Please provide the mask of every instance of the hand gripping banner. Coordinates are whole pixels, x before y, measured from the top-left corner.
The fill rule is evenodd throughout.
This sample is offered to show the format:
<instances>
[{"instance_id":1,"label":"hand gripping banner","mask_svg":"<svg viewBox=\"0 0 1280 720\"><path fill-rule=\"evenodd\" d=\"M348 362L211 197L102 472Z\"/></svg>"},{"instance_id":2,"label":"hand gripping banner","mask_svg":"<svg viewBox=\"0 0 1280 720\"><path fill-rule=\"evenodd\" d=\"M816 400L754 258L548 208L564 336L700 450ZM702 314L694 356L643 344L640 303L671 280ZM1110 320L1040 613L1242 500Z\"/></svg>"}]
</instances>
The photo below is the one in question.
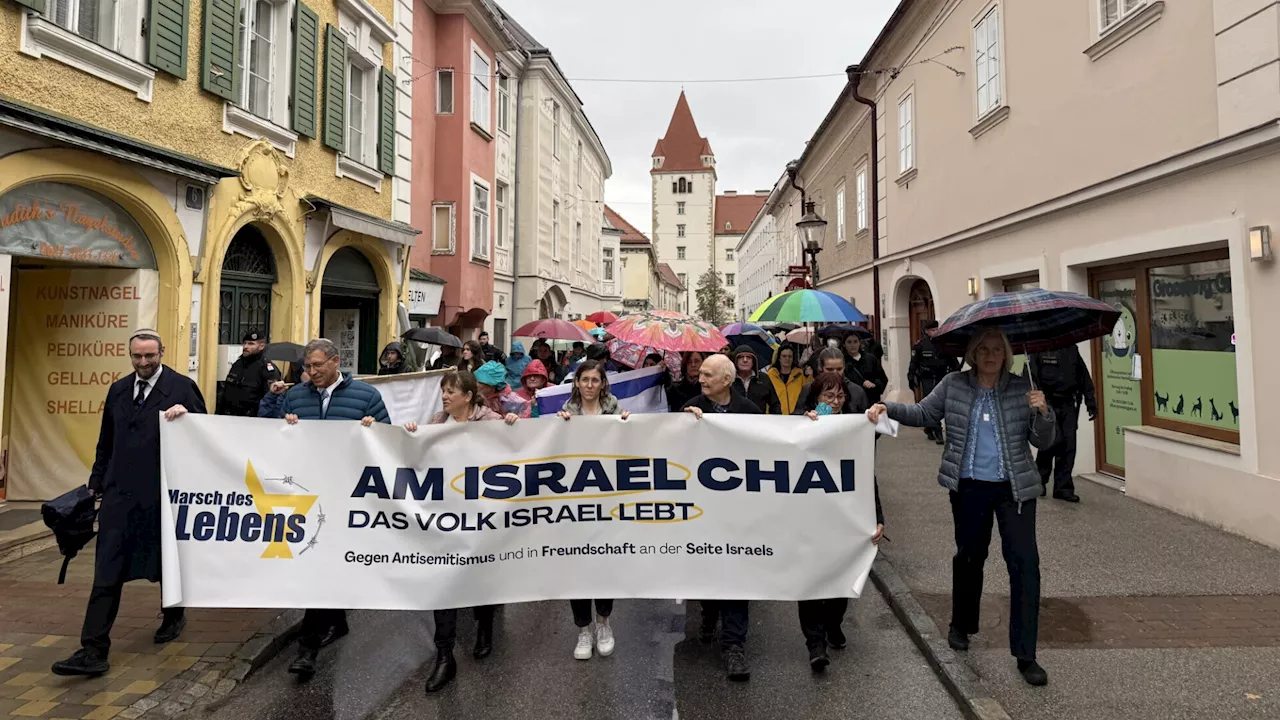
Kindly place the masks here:
<instances>
[{"instance_id":1,"label":"hand gripping banner","mask_svg":"<svg viewBox=\"0 0 1280 720\"><path fill-rule=\"evenodd\" d=\"M792 600L859 596L874 558L873 428L862 415L839 417L694 416L683 414L618 417L583 417L423 426L413 435L400 427L332 421L299 422L193 415L162 424L164 601L166 606L425 610L486 604L592 597Z\"/></svg>"}]
</instances>

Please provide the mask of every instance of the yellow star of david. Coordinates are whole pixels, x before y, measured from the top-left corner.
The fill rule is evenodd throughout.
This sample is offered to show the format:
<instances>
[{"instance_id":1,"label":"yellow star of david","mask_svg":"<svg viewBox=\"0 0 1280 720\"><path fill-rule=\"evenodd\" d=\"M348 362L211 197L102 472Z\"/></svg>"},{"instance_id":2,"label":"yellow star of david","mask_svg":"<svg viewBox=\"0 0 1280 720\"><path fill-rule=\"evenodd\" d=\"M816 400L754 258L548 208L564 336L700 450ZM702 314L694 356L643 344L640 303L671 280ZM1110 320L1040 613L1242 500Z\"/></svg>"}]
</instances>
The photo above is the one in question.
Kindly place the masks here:
<instances>
[{"instance_id":1,"label":"yellow star of david","mask_svg":"<svg viewBox=\"0 0 1280 720\"><path fill-rule=\"evenodd\" d=\"M267 527L267 515L275 514L279 508L289 508L296 514L306 515L317 500L318 495L288 494L267 494L251 462L247 462L245 481L247 488L253 497L257 512L263 519L264 534ZM285 541L270 543L261 557L265 559L273 558L292 559L293 555L289 546Z\"/></svg>"}]
</instances>

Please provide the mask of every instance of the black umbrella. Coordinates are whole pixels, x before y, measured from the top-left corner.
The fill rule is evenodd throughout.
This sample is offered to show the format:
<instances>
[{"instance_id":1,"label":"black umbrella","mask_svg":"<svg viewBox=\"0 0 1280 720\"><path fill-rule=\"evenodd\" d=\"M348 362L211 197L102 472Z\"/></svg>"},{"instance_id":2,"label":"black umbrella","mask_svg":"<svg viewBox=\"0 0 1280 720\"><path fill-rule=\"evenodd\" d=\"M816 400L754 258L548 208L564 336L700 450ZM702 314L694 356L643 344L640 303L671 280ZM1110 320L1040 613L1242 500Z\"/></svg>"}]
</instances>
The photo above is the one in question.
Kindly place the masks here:
<instances>
[{"instance_id":1,"label":"black umbrella","mask_svg":"<svg viewBox=\"0 0 1280 720\"><path fill-rule=\"evenodd\" d=\"M263 356L266 360L270 360L278 362L299 363L303 355L304 347L298 344L289 342L279 342L267 345L263 352Z\"/></svg>"},{"instance_id":2,"label":"black umbrella","mask_svg":"<svg viewBox=\"0 0 1280 720\"><path fill-rule=\"evenodd\" d=\"M762 322L756 324L760 327L773 332L781 331L785 332L789 332L800 327L799 323L783 322Z\"/></svg>"},{"instance_id":3,"label":"black umbrella","mask_svg":"<svg viewBox=\"0 0 1280 720\"><path fill-rule=\"evenodd\" d=\"M411 328L402 335L401 339L427 344L460 348L464 345L459 338L443 330L433 327Z\"/></svg>"},{"instance_id":4,"label":"black umbrella","mask_svg":"<svg viewBox=\"0 0 1280 720\"><path fill-rule=\"evenodd\" d=\"M834 337L842 339L851 334L856 334L865 339L872 337L872 333L867 329L859 325L845 324L830 324L818 329L817 334L822 338Z\"/></svg>"},{"instance_id":5,"label":"black umbrella","mask_svg":"<svg viewBox=\"0 0 1280 720\"><path fill-rule=\"evenodd\" d=\"M44 503L41 508L42 517L46 525L53 531L59 548L64 557L57 584L64 584L68 564L95 536L94 524L97 514L96 500L93 492L86 486L80 486L54 499Z\"/></svg>"}]
</instances>

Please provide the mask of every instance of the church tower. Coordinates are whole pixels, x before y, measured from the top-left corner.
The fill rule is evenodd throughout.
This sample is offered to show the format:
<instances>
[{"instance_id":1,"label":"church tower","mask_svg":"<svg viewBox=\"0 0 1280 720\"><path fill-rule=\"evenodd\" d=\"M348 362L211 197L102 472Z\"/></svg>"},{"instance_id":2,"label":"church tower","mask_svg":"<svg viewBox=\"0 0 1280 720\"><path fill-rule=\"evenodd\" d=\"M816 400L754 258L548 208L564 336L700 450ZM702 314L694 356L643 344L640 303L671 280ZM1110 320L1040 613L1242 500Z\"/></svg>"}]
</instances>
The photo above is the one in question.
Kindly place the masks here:
<instances>
[{"instance_id":1,"label":"church tower","mask_svg":"<svg viewBox=\"0 0 1280 720\"><path fill-rule=\"evenodd\" d=\"M716 168L714 155L707 139L700 135L684 92L682 90L665 136L658 141L652 156L652 239L657 248L659 261L669 264L688 290L680 303L680 310L693 315L697 311L696 290L698 280L714 262L713 242L714 232Z\"/></svg>"}]
</instances>

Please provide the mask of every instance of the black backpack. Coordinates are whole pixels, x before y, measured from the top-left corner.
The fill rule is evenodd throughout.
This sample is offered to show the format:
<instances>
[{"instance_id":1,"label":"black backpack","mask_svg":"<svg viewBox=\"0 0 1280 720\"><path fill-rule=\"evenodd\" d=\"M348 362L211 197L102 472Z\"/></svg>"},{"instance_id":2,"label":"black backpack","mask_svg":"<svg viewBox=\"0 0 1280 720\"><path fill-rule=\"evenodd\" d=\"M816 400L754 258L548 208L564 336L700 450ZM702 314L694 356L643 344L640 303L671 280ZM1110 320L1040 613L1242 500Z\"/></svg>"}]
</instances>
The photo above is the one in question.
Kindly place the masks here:
<instances>
[{"instance_id":1,"label":"black backpack","mask_svg":"<svg viewBox=\"0 0 1280 720\"><path fill-rule=\"evenodd\" d=\"M57 584L64 584L68 563L97 535L94 526L98 511L94 494L87 486L81 486L42 504L41 511L44 522L54 533L59 548L64 557Z\"/></svg>"}]
</instances>

